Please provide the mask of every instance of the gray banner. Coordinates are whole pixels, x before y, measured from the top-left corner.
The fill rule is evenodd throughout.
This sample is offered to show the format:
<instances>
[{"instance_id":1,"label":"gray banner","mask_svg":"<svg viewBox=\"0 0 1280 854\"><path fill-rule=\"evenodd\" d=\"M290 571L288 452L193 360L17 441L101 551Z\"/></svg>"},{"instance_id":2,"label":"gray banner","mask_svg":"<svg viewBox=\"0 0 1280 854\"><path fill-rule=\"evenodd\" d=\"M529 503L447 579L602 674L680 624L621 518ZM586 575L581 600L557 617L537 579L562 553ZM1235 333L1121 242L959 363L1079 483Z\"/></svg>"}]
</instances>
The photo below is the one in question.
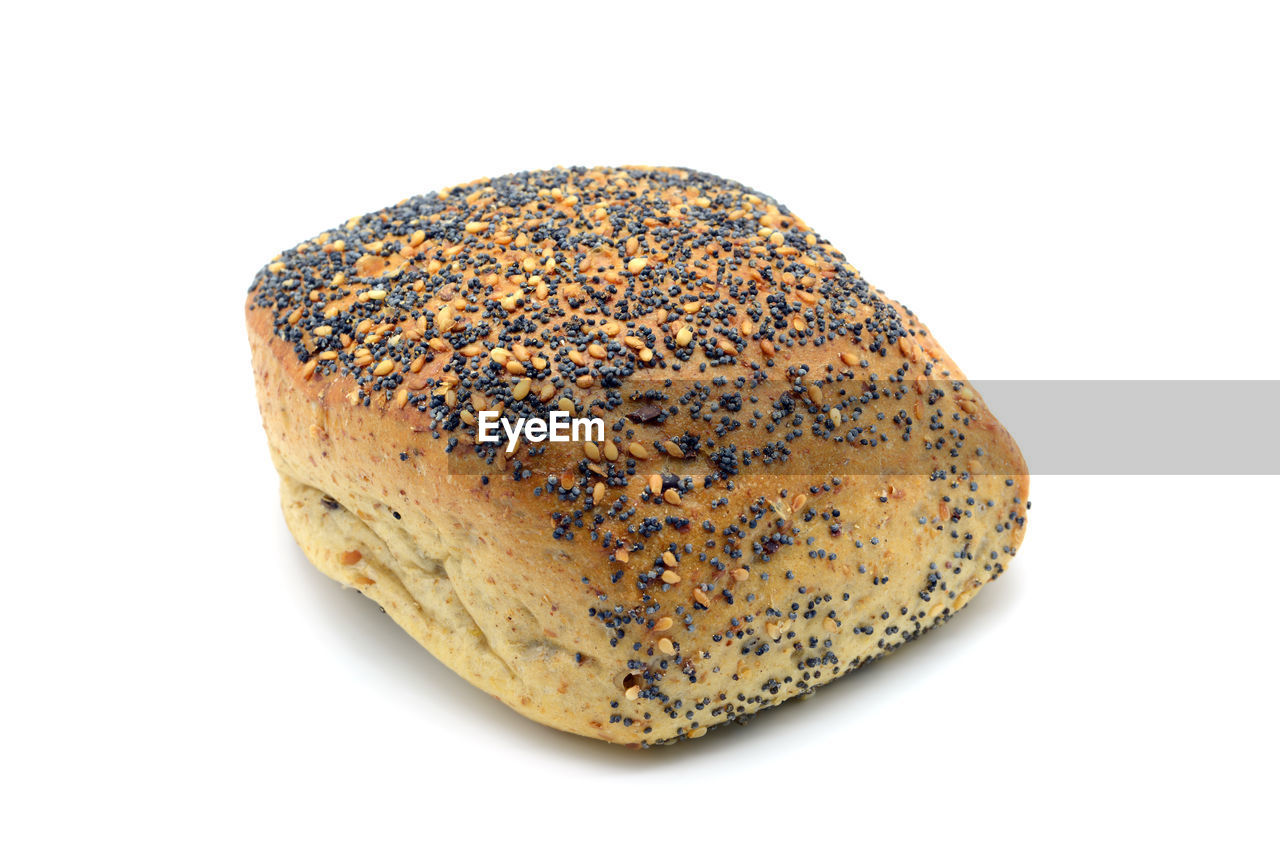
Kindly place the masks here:
<instances>
[{"instance_id":1,"label":"gray banner","mask_svg":"<svg viewBox=\"0 0 1280 854\"><path fill-rule=\"evenodd\" d=\"M1191 381L1109 380L1073 381L985 381L972 383L994 414L1015 437L1033 474L1170 474L1193 475L1224 474L1280 474L1280 381L1226 380Z\"/></svg>"},{"instance_id":2,"label":"gray banner","mask_svg":"<svg viewBox=\"0 0 1280 854\"><path fill-rule=\"evenodd\" d=\"M958 459L970 459L982 448L981 472L1001 475L1002 460L971 390L976 391L1020 446L1031 474L1122 475L1280 475L1280 380L1208 380L957 381L920 377L835 377L819 374L817 381L742 383L703 374L698 379L642 386L632 382L625 397L618 390L559 388L544 401L511 402L504 415L510 418L546 416L562 399L572 401L574 414L603 418L613 457L594 447L584 464L600 473L627 463L628 449L639 441L644 459L705 459L724 480L757 472L784 475L940 475ZM494 402L455 396L451 407L443 388L425 394L417 406L434 416L433 428L459 438L450 457L454 474L493 473L513 465L526 476L552 473L527 441L522 443L516 461L504 459L505 438L497 444L476 445L475 413ZM824 444L820 461L810 452L815 436Z\"/></svg>"}]
</instances>

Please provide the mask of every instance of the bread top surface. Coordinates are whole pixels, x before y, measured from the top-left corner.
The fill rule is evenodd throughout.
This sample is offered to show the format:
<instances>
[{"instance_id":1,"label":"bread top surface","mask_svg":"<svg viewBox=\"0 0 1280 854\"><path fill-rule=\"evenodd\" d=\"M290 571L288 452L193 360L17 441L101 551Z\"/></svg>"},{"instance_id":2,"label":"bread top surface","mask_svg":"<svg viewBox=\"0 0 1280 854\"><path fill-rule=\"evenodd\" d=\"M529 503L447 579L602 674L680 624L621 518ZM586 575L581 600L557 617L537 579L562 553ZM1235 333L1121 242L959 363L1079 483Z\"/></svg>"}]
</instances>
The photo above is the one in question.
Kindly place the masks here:
<instances>
[{"instance_id":1,"label":"bread top surface","mask_svg":"<svg viewBox=\"0 0 1280 854\"><path fill-rule=\"evenodd\" d=\"M515 354L532 380L561 379L570 400L592 389L623 387L629 380L697 379L697 372L735 376L760 371L777 351L797 351L780 359L788 367L804 368L829 342L841 340L897 361L888 349L910 333L899 310L864 281L844 256L773 199L712 175L675 168L540 170L484 180L416 197L345 223L281 254L256 276L248 305L272 309L274 330L323 376L338 371L356 376L362 399L397 391L420 355L426 359L414 374L436 379L448 376L514 411L537 411L533 405L515 405L512 377L501 359L471 359L498 349ZM545 370L532 367L520 346L552 362ZM360 346L372 331L379 340Z\"/></svg>"},{"instance_id":2,"label":"bread top surface","mask_svg":"<svg viewBox=\"0 0 1280 854\"><path fill-rule=\"evenodd\" d=\"M661 698L664 672L695 681L702 648L747 639L742 656L760 655L774 626L815 609L815 591L843 589L854 575L878 581L903 560L918 561L924 602L938 582L919 530L939 538L935 548L998 574L1020 540L1028 485L1021 453L926 328L903 307L869 286L843 256L777 201L730 181L683 169L578 168L521 173L419 196L347 222L281 254L257 274L246 308L254 347L269 347L292 382L307 388L333 424L345 410L377 451L381 493L416 504L448 489L448 503L534 562L556 563L537 569L537 585L552 590L579 589L573 605L604 629L610 646L633 654L627 669L646 675L640 691ZM508 418L545 416L557 408L605 420L605 442L486 444L476 443L476 413L500 409ZM883 631L914 637L938 612L923 605L918 613L885 613ZM995 521L1001 555L967 555L965 544ZM994 509L981 523L963 507L976 501Z\"/></svg>"}]
</instances>

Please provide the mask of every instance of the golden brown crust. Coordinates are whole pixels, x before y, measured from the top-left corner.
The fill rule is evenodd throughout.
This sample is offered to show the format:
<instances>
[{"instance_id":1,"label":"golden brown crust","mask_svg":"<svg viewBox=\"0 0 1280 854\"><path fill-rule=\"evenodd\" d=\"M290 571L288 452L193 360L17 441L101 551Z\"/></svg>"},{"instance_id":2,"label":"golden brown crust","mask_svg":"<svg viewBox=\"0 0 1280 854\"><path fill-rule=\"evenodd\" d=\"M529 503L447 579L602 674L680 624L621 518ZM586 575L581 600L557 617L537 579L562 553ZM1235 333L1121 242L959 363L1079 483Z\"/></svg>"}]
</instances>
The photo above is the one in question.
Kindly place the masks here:
<instances>
[{"instance_id":1,"label":"golden brown crust","mask_svg":"<svg viewBox=\"0 0 1280 854\"><path fill-rule=\"evenodd\" d=\"M264 424L284 483L286 518L313 563L375 599L420 642L460 674L536 721L618 743L647 744L692 735L810 690L904 643L954 613L982 583L1003 571L1022 537L1028 480L1018 448L924 326L902 307L869 288L839 254L778 204L727 181L687 171L630 169L530 172L414 200L349 223L276 259L255 281L246 312ZM469 416L485 407L532 415L565 399L575 412L604 416L612 446L546 443L507 454L475 445Z\"/></svg>"}]
</instances>

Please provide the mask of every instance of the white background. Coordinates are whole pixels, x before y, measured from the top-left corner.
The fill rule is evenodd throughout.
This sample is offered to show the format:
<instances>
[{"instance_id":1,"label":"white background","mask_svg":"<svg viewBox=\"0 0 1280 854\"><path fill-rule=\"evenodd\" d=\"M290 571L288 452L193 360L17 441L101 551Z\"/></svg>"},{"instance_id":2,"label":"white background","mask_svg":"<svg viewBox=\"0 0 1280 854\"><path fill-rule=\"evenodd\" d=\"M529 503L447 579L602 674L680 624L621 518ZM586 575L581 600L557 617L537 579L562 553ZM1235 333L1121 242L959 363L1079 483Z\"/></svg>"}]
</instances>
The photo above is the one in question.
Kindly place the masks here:
<instances>
[{"instance_id":1,"label":"white background","mask_svg":"<svg viewBox=\"0 0 1280 854\"><path fill-rule=\"evenodd\" d=\"M1027 540L1011 571L942 630L803 701L675 748L633 752L542 729L465 684L420 649L371 603L311 570L285 530L253 393L241 306L254 272L277 251L366 210L474 177L561 164L667 163L717 172L776 196L844 250L870 281L918 310L972 378L1275 378L1280 218L1279 19L1269 4L837 4L519 4L421 3L375 11L362 5L30 4L5 11L3 173L5 369L3 595L0 599L0 849L61 850L629 850L909 849L1276 850L1277 736L1274 533L1280 513L1277 478L1036 477ZM1181 429L1201 417L1190 403L1117 430Z\"/></svg>"}]
</instances>

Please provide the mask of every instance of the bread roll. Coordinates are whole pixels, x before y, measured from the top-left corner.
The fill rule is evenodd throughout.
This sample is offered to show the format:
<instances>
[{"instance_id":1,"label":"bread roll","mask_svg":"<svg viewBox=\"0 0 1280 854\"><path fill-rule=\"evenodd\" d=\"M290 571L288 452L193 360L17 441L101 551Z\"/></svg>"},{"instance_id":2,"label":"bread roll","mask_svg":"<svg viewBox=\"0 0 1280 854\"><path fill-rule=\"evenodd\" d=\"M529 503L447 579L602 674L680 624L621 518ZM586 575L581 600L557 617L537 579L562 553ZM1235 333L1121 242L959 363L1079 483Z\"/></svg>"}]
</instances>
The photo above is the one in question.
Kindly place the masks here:
<instances>
[{"instance_id":1,"label":"bread roll","mask_svg":"<svg viewBox=\"0 0 1280 854\"><path fill-rule=\"evenodd\" d=\"M1017 446L919 319L866 283L844 257L785 207L732 181L678 168L575 168L521 173L418 196L331 229L282 253L259 272L249 292L246 314L261 414L282 486L284 518L309 559L325 574L375 600L407 632L462 677L537 722L593 738L637 747L699 736L717 724L742 720L858 668L942 623L1006 568L1023 536L1029 479ZM604 422L597 441L477 442L479 415L548 420L556 410Z\"/></svg>"}]
</instances>

